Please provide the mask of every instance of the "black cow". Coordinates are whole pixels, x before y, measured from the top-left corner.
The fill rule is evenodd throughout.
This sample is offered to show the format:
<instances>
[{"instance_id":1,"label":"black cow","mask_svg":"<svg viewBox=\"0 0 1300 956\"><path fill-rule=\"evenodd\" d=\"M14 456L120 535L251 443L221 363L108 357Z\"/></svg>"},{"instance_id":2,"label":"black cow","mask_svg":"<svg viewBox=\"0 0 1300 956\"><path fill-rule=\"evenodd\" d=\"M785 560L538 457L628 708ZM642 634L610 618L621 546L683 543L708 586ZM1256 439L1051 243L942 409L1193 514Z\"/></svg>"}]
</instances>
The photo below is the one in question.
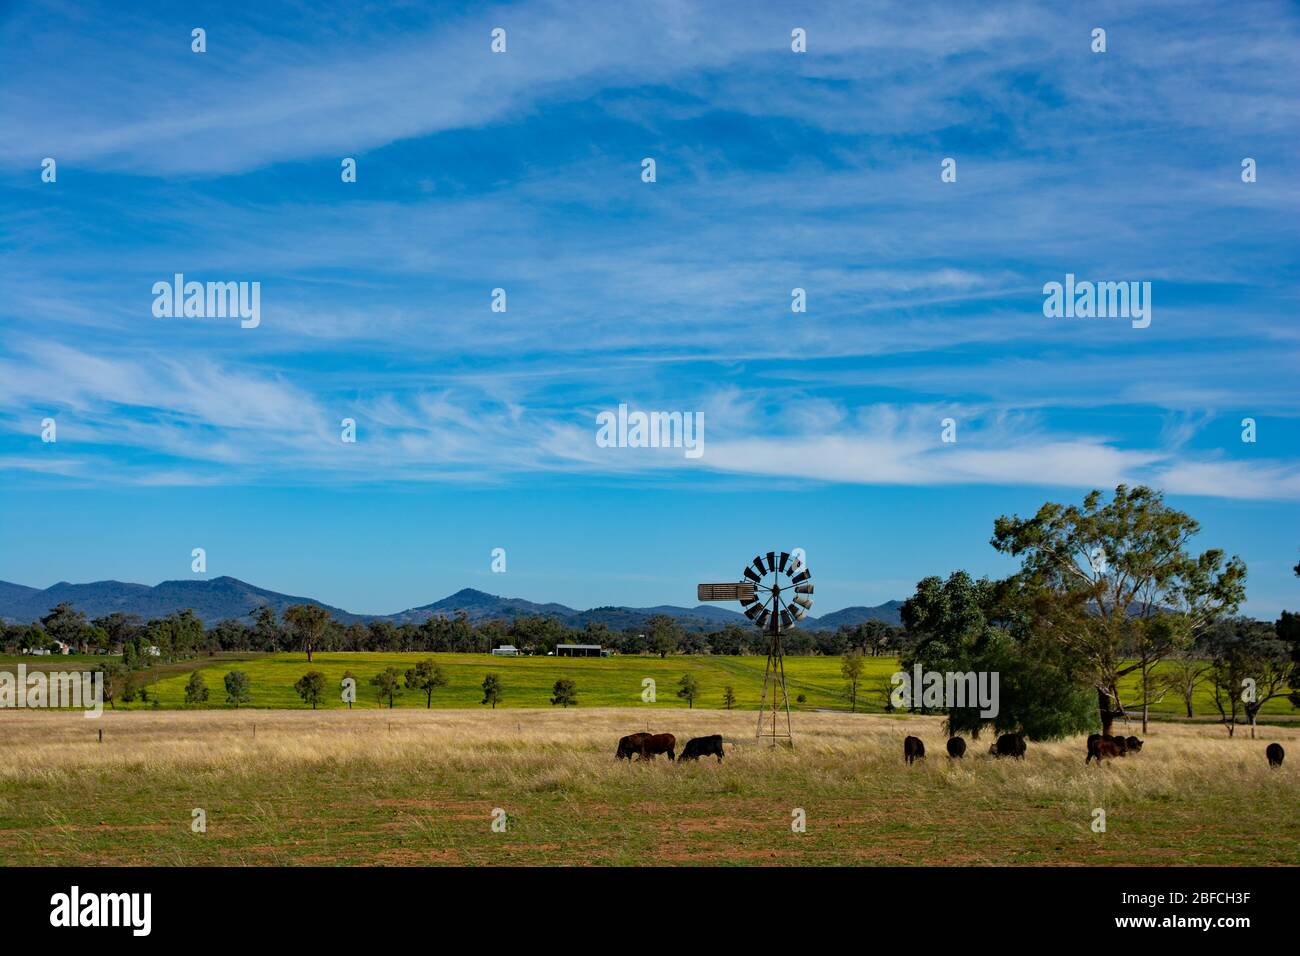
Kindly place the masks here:
<instances>
[{"instance_id":1,"label":"black cow","mask_svg":"<svg viewBox=\"0 0 1300 956\"><path fill-rule=\"evenodd\" d=\"M1128 736L1125 740L1128 753L1136 753L1141 751L1144 741L1143 741L1135 736Z\"/></svg>"},{"instance_id":2,"label":"black cow","mask_svg":"<svg viewBox=\"0 0 1300 956\"><path fill-rule=\"evenodd\" d=\"M1026 751L1026 743L1023 735L1019 734L1008 733L998 737L996 741L990 748L990 754L996 757L1010 756L1019 759L1023 759Z\"/></svg>"},{"instance_id":3,"label":"black cow","mask_svg":"<svg viewBox=\"0 0 1300 956\"><path fill-rule=\"evenodd\" d=\"M924 743L918 738L914 736L906 736L904 742L904 754L906 763L910 765L917 759L923 759L925 756L925 750Z\"/></svg>"},{"instance_id":4,"label":"black cow","mask_svg":"<svg viewBox=\"0 0 1300 956\"><path fill-rule=\"evenodd\" d=\"M1271 743L1266 749L1266 754L1270 768L1276 769L1281 767L1285 756L1285 751L1281 745L1277 743Z\"/></svg>"},{"instance_id":5,"label":"black cow","mask_svg":"<svg viewBox=\"0 0 1300 956\"><path fill-rule=\"evenodd\" d=\"M1115 744L1120 756L1124 755L1131 749L1129 743L1130 740L1138 742L1138 750L1142 743L1135 738L1128 738L1121 736L1115 736L1093 733L1087 739L1089 748L1097 741L1107 741Z\"/></svg>"},{"instance_id":6,"label":"black cow","mask_svg":"<svg viewBox=\"0 0 1300 956\"><path fill-rule=\"evenodd\" d=\"M688 741L681 753L680 760L698 760L700 756L716 755L718 762L722 761L724 756L722 735L717 734L704 737L694 738Z\"/></svg>"},{"instance_id":7,"label":"black cow","mask_svg":"<svg viewBox=\"0 0 1300 956\"><path fill-rule=\"evenodd\" d=\"M616 759L626 759L631 760L633 756L642 753L642 744L652 735L646 732L638 732L621 738L616 751Z\"/></svg>"},{"instance_id":8,"label":"black cow","mask_svg":"<svg viewBox=\"0 0 1300 956\"><path fill-rule=\"evenodd\" d=\"M1125 738L1098 734L1091 734L1087 741L1087 756L1084 764L1090 763L1095 758L1100 764L1102 757L1124 757L1127 752L1127 743Z\"/></svg>"},{"instance_id":9,"label":"black cow","mask_svg":"<svg viewBox=\"0 0 1300 956\"><path fill-rule=\"evenodd\" d=\"M640 743L640 758L653 760L657 754L666 753L670 762L675 760L676 737L669 733L647 735Z\"/></svg>"},{"instance_id":10,"label":"black cow","mask_svg":"<svg viewBox=\"0 0 1300 956\"><path fill-rule=\"evenodd\" d=\"M946 745L948 754L950 758L959 759L963 758L967 748L966 742L960 737L955 736L949 738Z\"/></svg>"},{"instance_id":11,"label":"black cow","mask_svg":"<svg viewBox=\"0 0 1300 956\"><path fill-rule=\"evenodd\" d=\"M1123 737L1106 737L1098 735L1095 740L1088 736L1088 756L1084 758L1083 763L1090 763L1095 760L1100 763L1102 757L1125 757L1126 750L1119 749L1119 740L1123 740Z\"/></svg>"}]
</instances>

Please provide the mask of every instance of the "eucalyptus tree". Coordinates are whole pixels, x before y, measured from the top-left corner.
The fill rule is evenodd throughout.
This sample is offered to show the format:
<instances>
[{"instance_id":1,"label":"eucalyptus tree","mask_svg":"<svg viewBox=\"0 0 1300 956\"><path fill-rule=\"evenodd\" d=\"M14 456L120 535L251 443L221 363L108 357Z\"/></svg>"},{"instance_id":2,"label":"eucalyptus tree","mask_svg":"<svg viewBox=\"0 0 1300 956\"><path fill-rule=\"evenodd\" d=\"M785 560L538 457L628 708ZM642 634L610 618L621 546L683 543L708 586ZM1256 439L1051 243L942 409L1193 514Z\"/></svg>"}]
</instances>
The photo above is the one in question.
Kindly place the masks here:
<instances>
[{"instance_id":1,"label":"eucalyptus tree","mask_svg":"<svg viewBox=\"0 0 1300 956\"><path fill-rule=\"evenodd\" d=\"M1190 646L1218 620L1234 613L1244 599L1246 567L1239 557L1226 558L1219 548L1192 554L1188 546L1201 527L1190 515L1167 506L1161 493L1143 485L1133 488L1120 484L1108 502L1096 489L1085 497L1082 506L1045 503L1032 518L998 517L991 542L1000 552L1022 559L1018 582L1030 599L1033 627L1068 650L1095 690L1102 732L1110 734L1114 717L1125 712L1119 685L1128 674L1141 670L1145 678L1166 655Z\"/></svg>"}]
</instances>

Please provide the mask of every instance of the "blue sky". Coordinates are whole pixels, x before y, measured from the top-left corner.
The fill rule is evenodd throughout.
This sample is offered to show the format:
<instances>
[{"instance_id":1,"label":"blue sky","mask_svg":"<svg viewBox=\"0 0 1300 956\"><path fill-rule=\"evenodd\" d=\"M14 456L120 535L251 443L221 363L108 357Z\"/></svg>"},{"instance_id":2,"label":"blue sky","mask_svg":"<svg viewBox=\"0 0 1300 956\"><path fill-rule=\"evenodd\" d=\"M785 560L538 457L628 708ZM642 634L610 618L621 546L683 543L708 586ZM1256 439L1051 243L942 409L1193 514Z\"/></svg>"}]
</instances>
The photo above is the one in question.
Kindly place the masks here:
<instances>
[{"instance_id":1,"label":"blue sky","mask_svg":"<svg viewBox=\"0 0 1300 956\"><path fill-rule=\"evenodd\" d=\"M146 582L190 576L190 548L205 547L209 570L364 612L388 612L434 600L462 586L571 605L693 603L695 581L731 577L757 549L805 547L818 584L816 613L906 596L926 573L1010 571L987 544L994 518L1126 481L1154 484L1205 526L1197 544L1240 554L1250 566L1248 612L1264 616L1295 605L1300 524L1296 144L1300 126L1300 14L1293 4L1022 4L662 4L365 5L76 3L8 3L0 11L0 489L0 578L35 586L107 578ZM199 281L260 281L261 325L250 330L229 319L154 319L152 285L179 272ZM1042 286L1065 277L1152 282L1153 322L1044 318ZM596 414L618 407L704 413L705 453L596 446ZM491 548L507 549L507 573L489 572ZM490 53L492 28L507 30L507 53ZM790 51L792 28L807 30L808 53ZM207 53L190 52L192 28L207 30ZM357 183L340 181L342 158L357 159ZM357 420L357 443L340 442L342 418ZM1092 28L1107 29L1107 52L1090 52ZM944 157L957 159L957 182L939 181ZM1241 182L1242 158L1257 160L1258 182ZM42 158L57 159L57 182L41 182ZM806 289L807 313L789 311L794 287ZM957 421L957 443L940 442L942 419ZM1258 441L1241 442L1242 418L1257 420ZM44 417L57 420L58 442L40 441ZM642 158L656 159L657 182L641 182ZM507 290L508 312L489 310L496 287Z\"/></svg>"}]
</instances>

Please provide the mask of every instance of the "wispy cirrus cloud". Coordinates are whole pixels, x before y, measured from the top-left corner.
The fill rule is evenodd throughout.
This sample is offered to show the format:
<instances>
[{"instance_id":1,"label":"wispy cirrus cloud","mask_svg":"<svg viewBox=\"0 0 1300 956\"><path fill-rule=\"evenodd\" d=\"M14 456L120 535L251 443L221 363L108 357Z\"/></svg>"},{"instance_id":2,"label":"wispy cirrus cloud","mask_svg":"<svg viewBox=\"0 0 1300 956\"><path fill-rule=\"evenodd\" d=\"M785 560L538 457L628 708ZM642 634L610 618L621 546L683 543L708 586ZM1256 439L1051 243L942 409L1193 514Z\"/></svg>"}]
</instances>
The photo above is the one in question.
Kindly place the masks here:
<instances>
[{"instance_id":1,"label":"wispy cirrus cloud","mask_svg":"<svg viewBox=\"0 0 1300 956\"><path fill-rule=\"evenodd\" d=\"M310 484L365 483L381 473L385 481L505 480L530 474L707 478L734 475L839 483L927 486L1032 484L1084 488L1153 480L1175 492L1255 499L1300 499L1300 468L1287 461L1235 462L1187 449L1185 429L1173 429L1157 447L1127 448L1103 436L1065 435L1034 414L1010 414L994 405L856 405L781 391L708 389L691 397L705 416L705 456L695 462L672 450L597 448L595 405L576 410L549 404L544 390L493 388L492 381L317 399L267 373L228 370L212 364L190 369L160 356L114 361L61 346L33 345L20 365L0 365L4 383L0 396L8 406L40 407L60 420L62 446L78 449L76 454L8 456L3 467L80 479L135 484L196 484L269 478ZM360 421L361 441L354 446L340 442L342 417ZM142 455L108 464L101 455L104 448L134 448ZM954 444L942 441L947 418L960 422ZM9 428L34 432L35 422L6 419ZM674 410L647 397L633 408Z\"/></svg>"},{"instance_id":2,"label":"wispy cirrus cloud","mask_svg":"<svg viewBox=\"0 0 1300 956\"><path fill-rule=\"evenodd\" d=\"M508 481L518 475L675 476L689 466L672 456L605 455L591 441L593 411L629 399L648 407L705 411L708 451L692 474L850 483L1099 485L1132 478L1222 497L1294 497L1296 363L1294 227L1300 192L1281 171L1300 122L1287 67L1300 66L1296 13L1282 3L1259 6L1267 31L1212 6L1100 4L1087 13L1012 1L987 10L940 4L815 4L795 12L779 5L601 4L598 17L570 4L528 3L464 12L314 10L292 31L276 9L227 11L208 19L209 54L188 52L189 21L148 3L101 17L61 2L7 12L0 44L18 82L0 88L0 169L18 201L0 211L6 254L0 309L13 334L0 344L0 426L23 472L38 410L63 410L64 438L82 444L50 472L146 482L243 481ZM1049 322L1040 313L1042 283L1067 273L1154 281L1157 318L1139 337L1118 324ZM151 318L149 286L179 271L201 278L261 280L266 319L254 334L208 322ZM1248 415L1272 418L1256 455L1225 425ZM35 183L35 162L51 154L62 164L57 190ZM1087 31L1104 20L1112 41L1105 58L1087 52ZM1236 173L1242 154L1260 159L1261 179L1246 189ZM951 413L961 422L957 446L938 444L938 420ZM358 184L339 184L340 156L362 157ZM363 440L340 448L338 422L355 416ZM791 26L809 30L810 55L789 54ZM488 30L508 28L509 54L488 53ZM939 184L938 160L957 157L959 181ZM640 183L639 161L657 157L660 181ZM492 288L509 290L509 312L487 310ZM789 312L792 288L806 290L808 313Z\"/></svg>"}]
</instances>

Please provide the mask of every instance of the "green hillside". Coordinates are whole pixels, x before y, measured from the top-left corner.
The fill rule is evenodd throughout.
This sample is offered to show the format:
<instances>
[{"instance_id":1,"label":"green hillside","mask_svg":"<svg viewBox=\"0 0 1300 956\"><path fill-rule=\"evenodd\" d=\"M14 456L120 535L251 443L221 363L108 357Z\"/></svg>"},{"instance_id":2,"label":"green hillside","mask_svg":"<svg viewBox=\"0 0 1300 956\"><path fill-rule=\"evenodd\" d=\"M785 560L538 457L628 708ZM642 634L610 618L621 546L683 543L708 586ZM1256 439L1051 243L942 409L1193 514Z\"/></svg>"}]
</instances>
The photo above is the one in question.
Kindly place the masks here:
<instances>
[{"instance_id":1,"label":"green hillside","mask_svg":"<svg viewBox=\"0 0 1300 956\"><path fill-rule=\"evenodd\" d=\"M755 656L615 656L607 658L495 657L478 654L376 653L319 653L309 666L304 654L226 655L161 668L156 686L162 707L184 707L184 689L191 670L202 670L211 695L207 706L226 707L222 677L232 668L249 674L252 699L246 706L265 708L304 708L292 685L310 668L325 673L330 691L324 707L344 707L337 689L347 670L357 678L357 708L381 707L369 678L390 666L404 672L418 661L432 656L444 670L450 683L434 692L433 707L470 707L480 705L482 680L489 673L499 675L505 691L501 707L548 707L553 682L567 677L577 682L579 706L687 707L676 695L681 676L694 674L701 692L695 706L720 709L724 687L732 686L738 709L757 709L766 658ZM792 705L805 709L849 709L838 657L805 656L785 658ZM896 658L866 658L858 710L883 712L888 677L901 667ZM1216 714L1208 687L1200 687L1195 708L1197 716ZM1263 715L1295 715L1297 710L1284 698L1267 703ZM406 689L394 704L399 707L425 707L424 694ZM1169 694L1152 712L1182 716L1182 702ZM644 680L656 681L654 705L642 701ZM1127 700L1136 699L1134 677L1126 681ZM50 658L38 659L42 667L52 666ZM140 708L140 701L119 707Z\"/></svg>"}]
</instances>

